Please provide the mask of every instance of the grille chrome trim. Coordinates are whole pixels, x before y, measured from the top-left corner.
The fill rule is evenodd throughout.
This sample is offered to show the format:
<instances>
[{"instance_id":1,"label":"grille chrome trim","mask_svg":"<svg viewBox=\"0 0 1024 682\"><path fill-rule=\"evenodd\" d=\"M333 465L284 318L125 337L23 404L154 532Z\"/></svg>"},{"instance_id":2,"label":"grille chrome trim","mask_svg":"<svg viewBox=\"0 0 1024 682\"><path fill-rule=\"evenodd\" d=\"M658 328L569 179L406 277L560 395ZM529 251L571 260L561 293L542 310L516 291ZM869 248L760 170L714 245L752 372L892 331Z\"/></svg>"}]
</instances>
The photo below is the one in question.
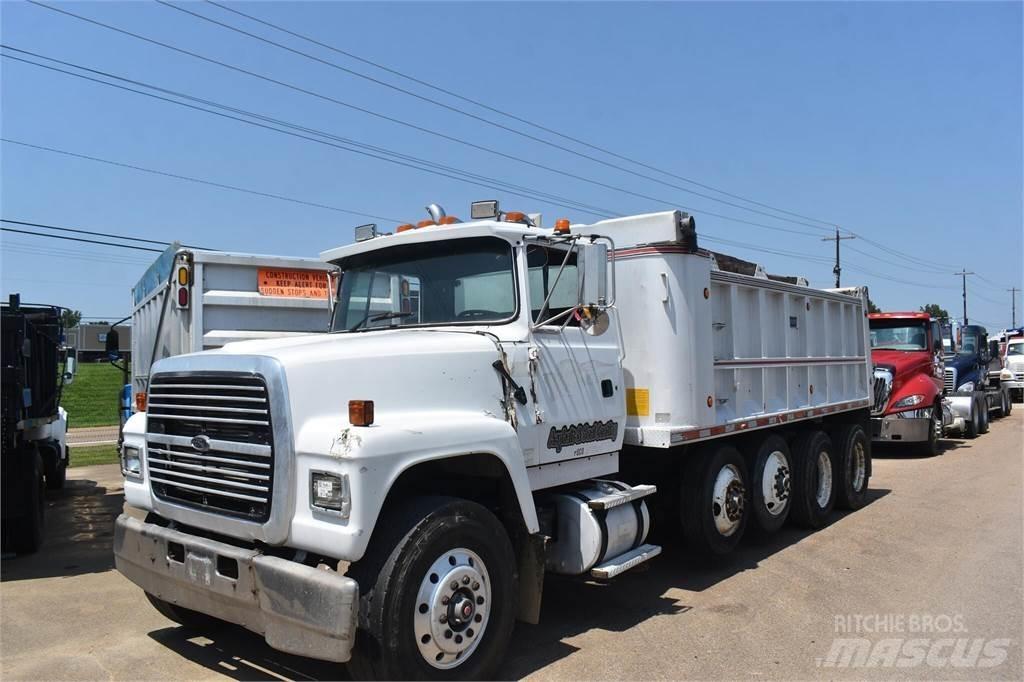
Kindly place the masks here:
<instances>
[{"instance_id":1,"label":"grille chrome trim","mask_svg":"<svg viewBox=\"0 0 1024 682\"><path fill-rule=\"evenodd\" d=\"M257 420L236 419L215 417L206 417L186 415L178 415L150 414L150 418L169 419L183 421L198 421L210 423L239 424L243 424L259 426L270 426L269 421Z\"/></svg>"},{"instance_id":2,"label":"grille chrome trim","mask_svg":"<svg viewBox=\"0 0 1024 682\"><path fill-rule=\"evenodd\" d=\"M219 451L237 454L244 454L270 457L272 450L270 446L261 444L240 442L217 439L210 439L211 451ZM184 436L180 436L165 434L147 433L147 441L168 445L176 445L191 448L191 438Z\"/></svg>"},{"instance_id":3,"label":"grille chrome trim","mask_svg":"<svg viewBox=\"0 0 1024 682\"><path fill-rule=\"evenodd\" d=\"M220 474L234 478L241 478L259 481L269 481L271 477L267 474L262 474L234 469L225 469L220 467L176 461L168 459L156 459L150 458L150 464L156 464L162 467L183 468L192 471ZM223 484L228 485L227 480Z\"/></svg>"},{"instance_id":4,"label":"grille chrome trim","mask_svg":"<svg viewBox=\"0 0 1024 682\"><path fill-rule=\"evenodd\" d=\"M237 466L244 466L262 469L271 469L271 464L262 462L255 462L225 458L196 453L190 453L179 451L174 451L151 447L149 447L147 452L171 455L178 457L184 457L197 459L214 462L229 464Z\"/></svg>"},{"instance_id":5,"label":"grille chrome trim","mask_svg":"<svg viewBox=\"0 0 1024 682\"><path fill-rule=\"evenodd\" d=\"M254 408L237 408L231 407L209 406L203 405L202 410L208 412L220 412L250 414L259 414L264 415L269 414L269 410ZM148 402L148 408L172 409L183 410L195 409L195 405L169 404Z\"/></svg>"},{"instance_id":6,"label":"grille chrome trim","mask_svg":"<svg viewBox=\"0 0 1024 682\"><path fill-rule=\"evenodd\" d=\"M883 414L888 405L889 399L891 395L893 379L893 375L892 371L885 367L875 367L873 371L873 400L871 410L872 415L879 415Z\"/></svg>"},{"instance_id":7,"label":"grille chrome trim","mask_svg":"<svg viewBox=\"0 0 1024 682\"><path fill-rule=\"evenodd\" d=\"M210 493L216 494L225 497L250 501L263 502L267 499L238 493L233 493L225 491L220 491L184 483L169 481L150 476L150 480L155 482L175 485L179 487L199 492Z\"/></svg>"},{"instance_id":8,"label":"grille chrome trim","mask_svg":"<svg viewBox=\"0 0 1024 682\"><path fill-rule=\"evenodd\" d=\"M159 473L164 476L172 476L185 478L193 480L203 481L209 483L247 490L262 492L269 492L269 487L250 484L219 478L179 472L168 469L163 469L157 470L151 469L152 472ZM263 497L261 501L266 502L267 498ZM171 481L172 484L177 485L175 481ZM223 492L218 490L218 493Z\"/></svg>"},{"instance_id":9,"label":"grille chrome trim","mask_svg":"<svg viewBox=\"0 0 1024 682\"><path fill-rule=\"evenodd\" d=\"M153 511L166 519L204 528L216 533L241 539L276 544L287 543L298 488L294 463L295 437L291 419L287 377L279 361L271 356L221 353L200 353L166 358L153 364L147 390L166 392L160 387L172 385L184 394L195 394L191 387L212 385L223 386L239 379L263 377L265 393L237 390L229 391L241 397L269 397L270 428L245 425L212 424L207 429L212 450L205 454L248 459L253 455L263 455L257 461L269 463L272 471L271 514L263 520L228 515L153 495ZM147 449L152 443L161 448L192 450L191 439L180 430L168 428L171 433L157 435L147 423ZM240 433L262 428L271 437L261 443L249 438L247 442L229 440ZM256 496L233 493L220 498L234 497L237 503L258 501L247 499ZM208 486L189 485L194 495L208 492ZM147 460L143 458L143 472L147 481L151 481ZM162 423L168 426L182 422L168 420Z\"/></svg>"},{"instance_id":10,"label":"grille chrome trim","mask_svg":"<svg viewBox=\"0 0 1024 682\"><path fill-rule=\"evenodd\" d=\"M225 390L256 391L265 392L265 389L261 387L251 387L227 385L203 384L178 384L166 383L158 385L161 388L189 388L206 389Z\"/></svg>"},{"instance_id":11,"label":"grille chrome trim","mask_svg":"<svg viewBox=\"0 0 1024 682\"><path fill-rule=\"evenodd\" d=\"M955 392L956 388L956 369L948 366L944 371L944 389L947 395Z\"/></svg>"},{"instance_id":12,"label":"grille chrome trim","mask_svg":"<svg viewBox=\"0 0 1024 682\"><path fill-rule=\"evenodd\" d=\"M151 405L153 398L197 399L206 400L212 400L250 402L265 402L265 397L235 396L227 396L209 395L187 394L161 393L155 393L151 392L147 394Z\"/></svg>"}]
</instances>

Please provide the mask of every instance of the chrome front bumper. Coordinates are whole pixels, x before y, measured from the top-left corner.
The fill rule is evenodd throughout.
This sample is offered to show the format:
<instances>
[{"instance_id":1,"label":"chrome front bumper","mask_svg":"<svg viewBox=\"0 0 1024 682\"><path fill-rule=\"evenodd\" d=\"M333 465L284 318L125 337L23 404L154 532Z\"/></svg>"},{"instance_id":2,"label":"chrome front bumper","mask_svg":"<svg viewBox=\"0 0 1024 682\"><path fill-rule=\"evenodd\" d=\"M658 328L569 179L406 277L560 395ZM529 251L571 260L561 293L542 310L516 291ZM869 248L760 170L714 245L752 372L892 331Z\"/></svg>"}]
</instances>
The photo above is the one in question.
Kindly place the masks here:
<instances>
[{"instance_id":1,"label":"chrome front bumper","mask_svg":"<svg viewBox=\"0 0 1024 682\"><path fill-rule=\"evenodd\" d=\"M231 622L263 635L268 645L281 651L319 659L340 662L349 660L355 636L358 607L358 586L352 578L261 553L152 524L121 514L115 522L114 554L117 570L145 591L168 602Z\"/></svg>"},{"instance_id":2,"label":"chrome front bumper","mask_svg":"<svg viewBox=\"0 0 1024 682\"><path fill-rule=\"evenodd\" d=\"M872 436L873 441L888 442L923 442L928 440L931 426L931 416L919 417L901 417L894 415L871 418Z\"/></svg>"}]
</instances>

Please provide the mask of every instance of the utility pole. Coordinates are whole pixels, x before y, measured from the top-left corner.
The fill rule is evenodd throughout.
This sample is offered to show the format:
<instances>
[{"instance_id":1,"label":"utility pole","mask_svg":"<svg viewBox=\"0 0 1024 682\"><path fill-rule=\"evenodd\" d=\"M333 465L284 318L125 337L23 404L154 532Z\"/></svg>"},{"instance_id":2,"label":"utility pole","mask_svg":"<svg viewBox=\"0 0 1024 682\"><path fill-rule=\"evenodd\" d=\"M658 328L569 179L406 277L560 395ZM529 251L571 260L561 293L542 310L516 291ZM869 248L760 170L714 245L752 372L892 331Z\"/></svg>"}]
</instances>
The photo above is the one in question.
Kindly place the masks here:
<instances>
[{"instance_id":1,"label":"utility pole","mask_svg":"<svg viewBox=\"0 0 1024 682\"><path fill-rule=\"evenodd\" d=\"M838 289L841 285L840 248L840 241L843 240L855 239L856 237L852 235L846 236L840 236L839 227L836 226L834 237L822 238L822 241L835 241L835 265L833 271L835 275L835 285Z\"/></svg>"},{"instance_id":2,"label":"utility pole","mask_svg":"<svg viewBox=\"0 0 1024 682\"><path fill-rule=\"evenodd\" d=\"M1006 290L1011 292L1011 299L1012 321L1011 328L1016 328L1015 305L1016 299L1016 295L1021 289L1014 287Z\"/></svg>"},{"instance_id":3,"label":"utility pole","mask_svg":"<svg viewBox=\"0 0 1024 682\"><path fill-rule=\"evenodd\" d=\"M953 274L962 277L962 287L963 309L963 324L965 327L968 323L967 308L966 279L966 276L976 274L962 269L961 271Z\"/></svg>"}]
</instances>

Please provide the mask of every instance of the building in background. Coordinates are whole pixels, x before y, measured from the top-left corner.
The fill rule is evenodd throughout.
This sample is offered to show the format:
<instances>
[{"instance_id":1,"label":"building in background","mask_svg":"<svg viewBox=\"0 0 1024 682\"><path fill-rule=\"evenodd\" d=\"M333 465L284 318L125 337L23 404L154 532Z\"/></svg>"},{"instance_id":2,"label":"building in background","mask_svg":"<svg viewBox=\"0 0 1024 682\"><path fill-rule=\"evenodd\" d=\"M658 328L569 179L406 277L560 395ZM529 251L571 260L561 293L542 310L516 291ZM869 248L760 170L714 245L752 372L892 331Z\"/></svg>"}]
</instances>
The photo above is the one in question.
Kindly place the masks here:
<instances>
[{"instance_id":1,"label":"building in background","mask_svg":"<svg viewBox=\"0 0 1024 682\"><path fill-rule=\"evenodd\" d=\"M66 331L67 345L77 349L78 358L80 362L102 361L107 359L105 350L107 334L110 328L110 324L93 324L85 323ZM119 334L118 344L121 356L130 359L131 351L131 326L119 325L117 329Z\"/></svg>"}]
</instances>

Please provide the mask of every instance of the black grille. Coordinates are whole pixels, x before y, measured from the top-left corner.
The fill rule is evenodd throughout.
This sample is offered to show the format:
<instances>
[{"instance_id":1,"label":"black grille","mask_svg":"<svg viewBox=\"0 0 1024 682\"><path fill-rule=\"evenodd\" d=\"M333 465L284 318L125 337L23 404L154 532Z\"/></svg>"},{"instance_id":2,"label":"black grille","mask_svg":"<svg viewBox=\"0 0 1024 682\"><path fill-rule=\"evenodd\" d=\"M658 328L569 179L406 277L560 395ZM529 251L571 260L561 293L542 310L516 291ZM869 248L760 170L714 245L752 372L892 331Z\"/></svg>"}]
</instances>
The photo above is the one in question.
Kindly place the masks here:
<instances>
[{"instance_id":1,"label":"black grille","mask_svg":"<svg viewBox=\"0 0 1024 682\"><path fill-rule=\"evenodd\" d=\"M147 412L147 465L153 493L160 499L257 522L269 519L273 485L274 453L269 401L265 384L261 377L250 375L177 374L153 376L149 386Z\"/></svg>"}]
</instances>

